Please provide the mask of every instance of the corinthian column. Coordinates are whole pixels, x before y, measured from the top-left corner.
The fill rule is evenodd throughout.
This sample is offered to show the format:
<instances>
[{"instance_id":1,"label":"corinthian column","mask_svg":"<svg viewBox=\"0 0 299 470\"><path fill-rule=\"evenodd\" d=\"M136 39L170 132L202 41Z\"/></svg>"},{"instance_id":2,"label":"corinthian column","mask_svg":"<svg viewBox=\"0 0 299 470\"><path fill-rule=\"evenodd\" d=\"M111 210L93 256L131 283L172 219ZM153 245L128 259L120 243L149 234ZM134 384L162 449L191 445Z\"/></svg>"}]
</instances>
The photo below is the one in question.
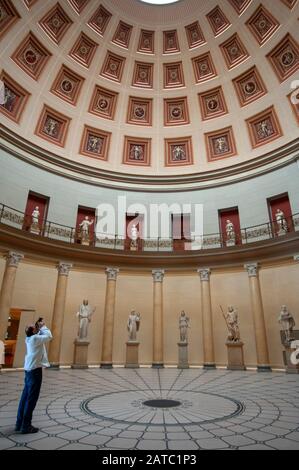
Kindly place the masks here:
<instances>
[{"instance_id":1,"label":"corinthian column","mask_svg":"<svg viewBox=\"0 0 299 470\"><path fill-rule=\"evenodd\" d=\"M116 285L117 276L119 272L119 269L113 268L107 268L106 271L107 278L106 289L105 312L104 313L103 339L102 346L102 353L101 368L112 368L113 360L112 362L113 350L113 341L114 321L115 307Z\"/></svg>"},{"instance_id":2,"label":"corinthian column","mask_svg":"<svg viewBox=\"0 0 299 470\"><path fill-rule=\"evenodd\" d=\"M263 306L260 285L258 273L258 263L245 264L245 269L247 270L249 278L251 299L251 304L253 316L255 336L257 357L257 368L259 372L264 372L271 371L269 363L269 357L267 340Z\"/></svg>"},{"instance_id":3,"label":"corinthian column","mask_svg":"<svg viewBox=\"0 0 299 470\"><path fill-rule=\"evenodd\" d=\"M213 340L213 329L212 308L211 303L210 280L210 269L199 269L198 272L200 276L201 284L201 294L203 326L203 335L204 357L204 369L214 369L215 367L214 338Z\"/></svg>"},{"instance_id":4,"label":"corinthian column","mask_svg":"<svg viewBox=\"0 0 299 470\"><path fill-rule=\"evenodd\" d=\"M153 288L153 365L152 363L153 368L164 368L163 342L163 282L165 271L161 270L153 270L152 273L154 285Z\"/></svg>"},{"instance_id":5,"label":"corinthian column","mask_svg":"<svg viewBox=\"0 0 299 470\"><path fill-rule=\"evenodd\" d=\"M62 336L65 308L67 288L68 278L71 267L72 269L72 264L62 263L62 262L57 266L58 274L55 297L51 331L52 331L53 339L50 343L49 352L49 361L52 369L59 369L60 365L60 356Z\"/></svg>"},{"instance_id":6,"label":"corinthian column","mask_svg":"<svg viewBox=\"0 0 299 470\"><path fill-rule=\"evenodd\" d=\"M20 262L24 257L22 254L14 252L9 252L6 256L6 265L4 274L2 284L0 295L0 340L4 341L7 329L10 312L12 305L12 299L14 288L16 274L18 266Z\"/></svg>"}]
</instances>

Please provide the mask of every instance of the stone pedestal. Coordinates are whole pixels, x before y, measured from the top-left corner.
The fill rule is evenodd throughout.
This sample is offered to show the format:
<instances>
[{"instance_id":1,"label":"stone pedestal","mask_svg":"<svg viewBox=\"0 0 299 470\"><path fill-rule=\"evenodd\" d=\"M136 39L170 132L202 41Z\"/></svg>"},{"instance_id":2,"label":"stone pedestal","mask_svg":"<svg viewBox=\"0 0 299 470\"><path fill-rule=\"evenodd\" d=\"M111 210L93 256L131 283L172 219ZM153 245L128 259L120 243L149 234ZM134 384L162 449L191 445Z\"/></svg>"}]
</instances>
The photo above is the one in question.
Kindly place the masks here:
<instances>
[{"instance_id":1,"label":"stone pedestal","mask_svg":"<svg viewBox=\"0 0 299 470\"><path fill-rule=\"evenodd\" d=\"M291 348L291 344L295 341L299 343L299 330L293 330L293 339L290 343L286 342L285 336L285 332L283 331L280 332L281 338L281 342L284 347L283 356L284 363L286 367L286 373L291 374L299 374L299 364L294 364L291 357L296 350L296 349L295 348ZM297 354L295 359L297 363L298 362L299 356L299 354ZM298 346L297 350L299 350Z\"/></svg>"},{"instance_id":2,"label":"stone pedestal","mask_svg":"<svg viewBox=\"0 0 299 470\"><path fill-rule=\"evenodd\" d=\"M243 343L244 342L233 342L227 341L226 343L228 355L228 364L227 369L230 370L246 370L246 368L244 364Z\"/></svg>"},{"instance_id":3,"label":"stone pedestal","mask_svg":"<svg viewBox=\"0 0 299 470\"><path fill-rule=\"evenodd\" d=\"M179 342L178 345L178 359L179 357L178 364L178 368L181 369L187 369L189 368L188 357L188 343L184 342Z\"/></svg>"},{"instance_id":4,"label":"stone pedestal","mask_svg":"<svg viewBox=\"0 0 299 470\"><path fill-rule=\"evenodd\" d=\"M226 246L229 247L231 247L236 246L236 242L235 239L228 239L226 242Z\"/></svg>"},{"instance_id":5,"label":"stone pedestal","mask_svg":"<svg viewBox=\"0 0 299 470\"><path fill-rule=\"evenodd\" d=\"M125 367L128 368L139 368L138 354L139 342L131 341L130 341L126 343L127 347L126 354L126 362Z\"/></svg>"},{"instance_id":6,"label":"stone pedestal","mask_svg":"<svg viewBox=\"0 0 299 470\"><path fill-rule=\"evenodd\" d=\"M40 228L38 224L32 224L30 228L30 232L37 235L40 235Z\"/></svg>"},{"instance_id":7,"label":"stone pedestal","mask_svg":"<svg viewBox=\"0 0 299 470\"><path fill-rule=\"evenodd\" d=\"M87 369L88 367L87 363L88 355L88 347L90 343L86 341L82 341L76 340L74 342L75 349L74 347L74 362L72 366L72 369Z\"/></svg>"}]
</instances>

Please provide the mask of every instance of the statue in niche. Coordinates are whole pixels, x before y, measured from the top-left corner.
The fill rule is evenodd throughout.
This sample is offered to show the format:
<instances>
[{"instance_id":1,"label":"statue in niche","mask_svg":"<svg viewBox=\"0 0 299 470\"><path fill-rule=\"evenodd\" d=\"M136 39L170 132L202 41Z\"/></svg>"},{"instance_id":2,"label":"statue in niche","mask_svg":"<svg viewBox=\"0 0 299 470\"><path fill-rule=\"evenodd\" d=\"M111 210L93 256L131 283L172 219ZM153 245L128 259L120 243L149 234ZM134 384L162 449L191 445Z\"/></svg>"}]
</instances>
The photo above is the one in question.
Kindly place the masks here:
<instances>
[{"instance_id":1,"label":"statue in niche","mask_svg":"<svg viewBox=\"0 0 299 470\"><path fill-rule=\"evenodd\" d=\"M232 221L228 219L226 222L226 236L228 241L235 241L236 236L235 229L234 225Z\"/></svg>"},{"instance_id":2,"label":"statue in niche","mask_svg":"<svg viewBox=\"0 0 299 470\"><path fill-rule=\"evenodd\" d=\"M134 310L132 310L129 316L127 324L127 328L129 335L129 341L134 343L137 339L137 333L139 330L141 317L139 313Z\"/></svg>"},{"instance_id":3,"label":"statue in niche","mask_svg":"<svg viewBox=\"0 0 299 470\"><path fill-rule=\"evenodd\" d=\"M131 229L131 234L130 239L131 237L131 249L135 249L137 248L138 234L138 230L136 225L134 224Z\"/></svg>"},{"instance_id":4,"label":"statue in niche","mask_svg":"<svg viewBox=\"0 0 299 470\"><path fill-rule=\"evenodd\" d=\"M32 221L30 229L31 232L39 233L40 230L39 225L39 219L40 215L39 206L36 206L31 215Z\"/></svg>"},{"instance_id":5,"label":"statue in niche","mask_svg":"<svg viewBox=\"0 0 299 470\"><path fill-rule=\"evenodd\" d=\"M295 339L294 335L293 330L295 326L295 321L293 316L288 310L285 304L281 307L281 311L278 320L284 332L285 338L285 342L288 344Z\"/></svg>"},{"instance_id":6,"label":"statue in niche","mask_svg":"<svg viewBox=\"0 0 299 470\"><path fill-rule=\"evenodd\" d=\"M238 314L237 310L233 306L229 306L226 315L223 311L222 307L220 306L222 312L229 332L229 335L227 339L228 342L239 342L240 340L240 334L238 320Z\"/></svg>"},{"instance_id":7,"label":"statue in niche","mask_svg":"<svg viewBox=\"0 0 299 470\"><path fill-rule=\"evenodd\" d=\"M89 244L90 240L90 233L89 235L90 226L92 226L94 222L94 220L89 220L89 218L90 217L86 216L79 226L80 228L80 234L81 242L82 244L87 243Z\"/></svg>"},{"instance_id":8,"label":"statue in niche","mask_svg":"<svg viewBox=\"0 0 299 470\"><path fill-rule=\"evenodd\" d=\"M275 218L279 229L279 233L286 233L288 230L288 228L284 212L280 209L278 208L275 214Z\"/></svg>"},{"instance_id":9,"label":"statue in niche","mask_svg":"<svg viewBox=\"0 0 299 470\"><path fill-rule=\"evenodd\" d=\"M190 325L190 320L188 316L186 315L185 311L182 311L180 316L179 319L180 340L180 342L185 343L189 342L188 341L188 328L190 328L189 323Z\"/></svg>"},{"instance_id":10,"label":"statue in niche","mask_svg":"<svg viewBox=\"0 0 299 470\"><path fill-rule=\"evenodd\" d=\"M83 304L80 305L79 310L77 313L77 316L79 320L78 336L78 340L81 341L86 341L88 337L88 328L90 321L91 323L91 318L96 309L97 308L91 309L90 305L89 304L88 300L83 300Z\"/></svg>"}]
</instances>

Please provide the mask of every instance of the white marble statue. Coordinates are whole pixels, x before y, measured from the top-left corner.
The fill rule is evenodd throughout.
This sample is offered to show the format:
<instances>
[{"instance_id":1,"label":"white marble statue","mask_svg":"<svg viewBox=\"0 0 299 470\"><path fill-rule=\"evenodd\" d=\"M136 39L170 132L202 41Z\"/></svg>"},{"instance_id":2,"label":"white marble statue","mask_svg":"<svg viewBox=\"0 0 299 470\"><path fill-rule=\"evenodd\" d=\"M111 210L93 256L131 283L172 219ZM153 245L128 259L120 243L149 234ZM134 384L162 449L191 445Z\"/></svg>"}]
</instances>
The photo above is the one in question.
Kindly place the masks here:
<instances>
[{"instance_id":1,"label":"white marble statue","mask_svg":"<svg viewBox=\"0 0 299 470\"><path fill-rule=\"evenodd\" d=\"M39 224L39 219L40 215L39 206L36 206L32 213L32 224L37 225Z\"/></svg>"},{"instance_id":2,"label":"white marble statue","mask_svg":"<svg viewBox=\"0 0 299 470\"><path fill-rule=\"evenodd\" d=\"M137 333L139 330L141 317L139 313L134 310L132 310L129 316L127 324L127 328L129 335L129 341L136 341L137 337Z\"/></svg>"},{"instance_id":3,"label":"white marble statue","mask_svg":"<svg viewBox=\"0 0 299 470\"><path fill-rule=\"evenodd\" d=\"M221 307L221 309L226 322L229 333L229 335L227 339L228 342L239 342L240 340L240 334L238 320L238 314L237 310L233 306L229 306L226 314L225 315Z\"/></svg>"},{"instance_id":4,"label":"white marble statue","mask_svg":"<svg viewBox=\"0 0 299 470\"><path fill-rule=\"evenodd\" d=\"M186 311L182 311L180 316L179 319L180 340L180 342L185 343L189 342L188 341L188 331L190 320L187 316L185 312Z\"/></svg>"},{"instance_id":5,"label":"white marble statue","mask_svg":"<svg viewBox=\"0 0 299 470\"><path fill-rule=\"evenodd\" d=\"M90 308L88 300L83 300L83 304L80 305L79 310L77 313L77 316L79 320L78 336L78 340L81 341L86 341L88 337L88 328L90 321L91 323L91 318L96 309L92 309Z\"/></svg>"},{"instance_id":6,"label":"white marble statue","mask_svg":"<svg viewBox=\"0 0 299 470\"><path fill-rule=\"evenodd\" d=\"M138 230L136 226L137 225L133 225L131 229L131 240L133 241L137 241L138 237Z\"/></svg>"},{"instance_id":7,"label":"white marble statue","mask_svg":"<svg viewBox=\"0 0 299 470\"><path fill-rule=\"evenodd\" d=\"M280 209L277 209L276 213L275 214L276 221L279 229L279 233L284 232L285 234L288 230L287 224L284 212Z\"/></svg>"},{"instance_id":8,"label":"white marble statue","mask_svg":"<svg viewBox=\"0 0 299 470\"><path fill-rule=\"evenodd\" d=\"M90 238L89 229L90 231L90 225L91 227L94 223L94 220L89 220L89 218L87 215L83 221L82 221L80 225L79 224L80 230L81 242L89 242Z\"/></svg>"},{"instance_id":9,"label":"white marble statue","mask_svg":"<svg viewBox=\"0 0 299 470\"><path fill-rule=\"evenodd\" d=\"M226 234L227 240L234 241L236 237L235 229L234 225L232 221L228 219L226 222Z\"/></svg>"},{"instance_id":10,"label":"white marble statue","mask_svg":"<svg viewBox=\"0 0 299 470\"><path fill-rule=\"evenodd\" d=\"M293 315L290 313L285 305L281 306L281 311L278 320L281 325L283 332L284 330L285 338L285 343L289 343L295 339L293 332L293 330L295 326L295 321Z\"/></svg>"}]
</instances>

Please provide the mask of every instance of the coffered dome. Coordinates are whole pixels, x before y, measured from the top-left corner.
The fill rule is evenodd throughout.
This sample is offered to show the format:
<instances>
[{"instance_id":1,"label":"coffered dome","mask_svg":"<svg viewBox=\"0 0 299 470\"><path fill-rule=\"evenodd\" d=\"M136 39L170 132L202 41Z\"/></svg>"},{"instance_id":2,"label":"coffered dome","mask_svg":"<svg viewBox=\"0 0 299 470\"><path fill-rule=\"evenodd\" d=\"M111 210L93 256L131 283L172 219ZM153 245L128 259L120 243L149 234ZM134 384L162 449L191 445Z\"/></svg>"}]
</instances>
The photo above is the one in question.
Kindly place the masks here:
<instances>
[{"instance_id":1,"label":"coffered dome","mask_svg":"<svg viewBox=\"0 0 299 470\"><path fill-rule=\"evenodd\" d=\"M293 0L202 0L179 0L163 6L152 5L140 0L65 0L57 1L23 0L0 0L1 79L4 84L4 98L0 108L2 125L27 143L61 159L61 163L71 162L117 174L169 177L205 173L236 165L240 169L251 160L259 165L259 159L298 138L299 106L291 103L292 86L299 68L298 2Z\"/></svg>"}]
</instances>

